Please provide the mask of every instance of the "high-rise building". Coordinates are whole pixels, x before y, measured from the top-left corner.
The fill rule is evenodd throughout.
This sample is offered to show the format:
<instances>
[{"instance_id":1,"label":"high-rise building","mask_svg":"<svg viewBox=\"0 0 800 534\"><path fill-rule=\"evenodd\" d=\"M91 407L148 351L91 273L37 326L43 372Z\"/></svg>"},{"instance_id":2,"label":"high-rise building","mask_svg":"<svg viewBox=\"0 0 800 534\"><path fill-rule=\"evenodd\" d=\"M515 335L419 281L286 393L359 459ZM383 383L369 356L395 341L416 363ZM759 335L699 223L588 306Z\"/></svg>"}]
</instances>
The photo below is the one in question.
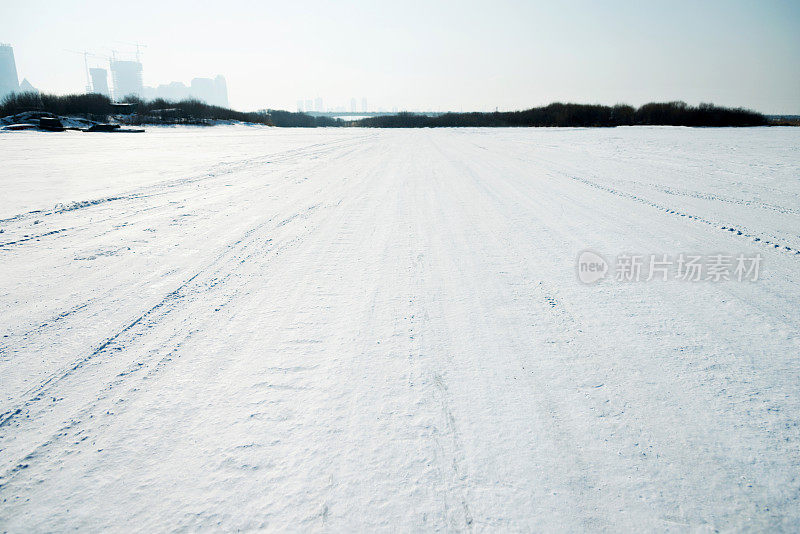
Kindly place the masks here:
<instances>
[{"instance_id":1,"label":"high-rise building","mask_svg":"<svg viewBox=\"0 0 800 534\"><path fill-rule=\"evenodd\" d=\"M108 83L108 77L106 69L100 68L90 68L89 71L91 82L92 92L110 97L110 93Z\"/></svg>"},{"instance_id":2,"label":"high-rise building","mask_svg":"<svg viewBox=\"0 0 800 534\"><path fill-rule=\"evenodd\" d=\"M314 109L314 105L312 100L308 99L305 102L305 110L306 112L313 111Z\"/></svg>"},{"instance_id":3,"label":"high-rise building","mask_svg":"<svg viewBox=\"0 0 800 534\"><path fill-rule=\"evenodd\" d=\"M183 82L172 82L168 84L160 84L152 90L151 98L159 98L167 101L176 102L189 99L190 97L190 89Z\"/></svg>"},{"instance_id":4,"label":"high-rise building","mask_svg":"<svg viewBox=\"0 0 800 534\"><path fill-rule=\"evenodd\" d=\"M137 61L129 61L111 60L111 67L114 89L114 98L120 100L129 95L141 96L143 91L142 74L142 64Z\"/></svg>"},{"instance_id":5,"label":"high-rise building","mask_svg":"<svg viewBox=\"0 0 800 534\"><path fill-rule=\"evenodd\" d=\"M228 107L229 105L228 97L227 86L225 78L221 75L217 75L214 79L215 91L215 100L214 104L223 107Z\"/></svg>"},{"instance_id":6,"label":"high-rise building","mask_svg":"<svg viewBox=\"0 0 800 534\"><path fill-rule=\"evenodd\" d=\"M39 93L38 89L33 86L25 77L19 85L19 93Z\"/></svg>"},{"instance_id":7,"label":"high-rise building","mask_svg":"<svg viewBox=\"0 0 800 534\"><path fill-rule=\"evenodd\" d=\"M0 44L0 98L19 90L19 83L13 50L12 46L5 44Z\"/></svg>"},{"instance_id":8,"label":"high-rise building","mask_svg":"<svg viewBox=\"0 0 800 534\"><path fill-rule=\"evenodd\" d=\"M214 80L210 78L194 78L191 82L190 89L192 97L212 105L215 103L215 87Z\"/></svg>"},{"instance_id":9,"label":"high-rise building","mask_svg":"<svg viewBox=\"0 0 800 534\"><path fill-rule=\"evenodd\" d=\"M357 112L357 102L356 98L351 98L350 107L350 111L353 112Z\"/></svg>"},{"instance_id":10,"label":"high-rise building","mask_svg":"<svg viewBox=\"0 0 800 534\"><path fill-rule=\"evenodd\" d=\"M321 97L317 97L315 100L314 110L318 112L323 112L325 111L323 105L323 100Z\"/></svg>"},{"instance_id":11,"label":"high-rise building","mask_svg":"<svg viewBox=\"0 0 800 534\"><path fill-rule=\"evenodd\" d=\"M367 112L368 110L368 105L366 97L363 97L361 103L362 103L362 107L361 111L363 112Z\"/></svg>"},{"instance_id":12,"label":"high-rise building","mask_svg":"<svg viewBox=\"0 0 800 534\"><path fill-rule=\"evenodd\" d=\"M297 103L297 111L298 113L302 113L304 110L304 104L303 100L298 100Z\"/></svg>"},{"instance_id":13,"label":"high-rise building","mask_svg":"<svg viewBox=\"0 0 800 534\"><path fill-rule=\"evenodd\" d=\"M226 107L228 106L228 99L226 82L223 76L219 75L214 78L194 78L189 89L189 96L211 105Z\"/></svg>"}]
</instances>

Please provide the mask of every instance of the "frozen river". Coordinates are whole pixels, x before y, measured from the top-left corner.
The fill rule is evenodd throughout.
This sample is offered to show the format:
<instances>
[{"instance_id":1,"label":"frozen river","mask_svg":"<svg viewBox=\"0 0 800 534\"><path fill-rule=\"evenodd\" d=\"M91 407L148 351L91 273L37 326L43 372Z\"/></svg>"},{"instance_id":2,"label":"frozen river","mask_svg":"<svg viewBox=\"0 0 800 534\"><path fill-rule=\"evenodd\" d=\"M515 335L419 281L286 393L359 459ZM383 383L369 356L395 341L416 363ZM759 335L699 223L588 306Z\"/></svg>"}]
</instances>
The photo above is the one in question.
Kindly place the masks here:
<instances>
[{"instance_id":1,"label":"frozen river","mask_svg":"<svg viewBox=\"0 0 800 534\"><path fill-rule=\"evenodd\" d=\"M390 130L221 128L154 128L143 134L0 133L0 531L103 530L428 530L553 531L800 529L800 128L708 129L671 128ZM582 271L575 261L586 250L592 266ZM694 257L698 279L683 267Z\"/></svg>"}]
</instances>

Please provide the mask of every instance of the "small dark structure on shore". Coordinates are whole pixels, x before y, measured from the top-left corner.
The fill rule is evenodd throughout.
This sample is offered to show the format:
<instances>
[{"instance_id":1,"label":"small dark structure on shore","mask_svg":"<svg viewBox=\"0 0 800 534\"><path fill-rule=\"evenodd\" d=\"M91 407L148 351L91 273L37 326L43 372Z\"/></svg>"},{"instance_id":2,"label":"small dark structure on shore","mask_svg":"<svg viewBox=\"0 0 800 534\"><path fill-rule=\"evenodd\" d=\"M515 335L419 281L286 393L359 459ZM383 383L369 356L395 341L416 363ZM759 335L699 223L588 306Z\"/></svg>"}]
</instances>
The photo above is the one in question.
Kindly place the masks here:
<instances>
[{"instance_id":1,"label":"small dark structure on shore","mask_svg":"<svg viewBox=\"0 0 800 534\"><path fill-rule=\"evenodd\" d=\"M98 122L79 117L65 117L46 112L32 111L18 114L0 119L0 131L12 131L31 130L47 132L53 132L76 131L94 133L135 133L144 132L144 129L124 128L120 124L112 123Z\"/></svg>"},{"instance_id":2,"label":"small dark structure on shore","mask_svg":"<svg viewBox=\"0 0 800 534\"><path fill-rule=\"evenodd\" d=\"M39 120L39 127L41 130L57 132L65 131L65 127L57 117L41 117Z\"/></svg>"}]
</instances>

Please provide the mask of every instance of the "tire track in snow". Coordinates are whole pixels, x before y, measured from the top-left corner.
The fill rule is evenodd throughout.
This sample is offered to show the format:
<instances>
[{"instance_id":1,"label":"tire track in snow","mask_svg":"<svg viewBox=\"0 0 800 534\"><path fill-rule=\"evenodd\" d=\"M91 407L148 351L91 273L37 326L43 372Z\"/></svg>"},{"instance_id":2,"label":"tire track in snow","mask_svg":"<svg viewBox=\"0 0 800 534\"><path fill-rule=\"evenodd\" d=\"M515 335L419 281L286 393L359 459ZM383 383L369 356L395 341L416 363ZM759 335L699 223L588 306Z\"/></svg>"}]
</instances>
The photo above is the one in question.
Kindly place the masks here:
<instances>
[{"instance_id":1,"label":"tire track in snow","mask_svg":"<svg viewBox=\"0 0 800 534\"><path fill-rule=\"evenodd\" d=\"M53 208L35 210L0 219L0 223L19 222L34 216L44 217L63 214L122 200L131 200L163 195L178 187L224 177L246 169L274 163L282 163L303 158L314 159L340 150L350 146L359 146L365 140L375 136L372 134L359 137L335 140L324 143L318 143L273 154L244 158L238 161L218 163L207 170L182 178L173 178L115 195L90 199L57 203ZM4 243L0 243L0 247L13 244L17 244L59 232L49 232L40 236Z\"/></svg>"},{"instance_id":2,"label":"tire track in snow","mask_svg":"<svg viewBox=\"0 0 800 534\"><path fill-rule=\"evenodd\" d=\"M65 232L66 232L72 228L63 228L54 230L39 234L35 235L30 235L17 240L0 243L0 248L10 247L11 246L20 244L31 241L39 241L42 237L47 237Z\"/></svg>"},{"instance_id":3,"label":"tire track in snow","mask_svg":"<svg viewBox=\"0 0 800 534\"><path fill-rule=\"evenodd\" d=\"M800 260L800 245L788 243L776 236L767 236L748 231L743 225L715 221L705 217L670 207L650 200L644 197L615 188L575 174L575 169L568 169L563 162L558 162L540 157L533 159L526 157L514 155L513 158L528 164L546 164L549 172L602 191L646 205L670 215L702 223L726 232L733 236L748 239L757 244L769 249L783 253L790 257ZM640 185L651 187L665 194L695 198L703 200L714 201L745 206L753 206L783 214L798 214L800 211L756 200L731 199L710 193L684 191L665 187L661 184L653 184L644 182Z\"/></svg>"},{"instance_id":4,"label":"tire track in snow","mask_svg":"<svg viewBox=\"0 0 800 534\"><path fill-rule=\"evenodd\" d=\"M168 293L158 303L147 310L121 329L98 345L93 351L54 374L33 388L26 391L24 395L26 399L10 410L0 416L0 428L6 425L17 415L22 413L22 409L40 400L49 388L68 377L75 371L102 353L118 339L150 316L157 312L171 301L180 298L184 288L188 287L191 282L203 272L198 271L174 290Z\"/></svg>"},{"instance_id":5,"label":"tire track in snow","mask_svg":"<svg viewBox=\"0 0 800 534\"><path fill-rule=\"evenodd\" d=\"M174 301L178 301L186 296L184 292L189 288L193 281L211 269L211 266L224 261L226 257L232 257L236 259L235 263L243 263L254 255L264 253L261 249L253 251L243 259L236 257L240 249L244 249L247 245L246 241L257 232L274 221L270 219L249 230L234 242L226 247L224 252L184 281L175 289L169 292L158 302L136 317L119 330L99 344L92 352L63 368L23 394L24 400L0 416L0 427L7 425L14 417L22 413L23 409L40 400L45 393L56 384L70 376L76 371L102 353L120 338L145 320L165 309ZM321 205L317 204L304 209L304 212L293 215L289 220L299 217L307 217L309 213ZM225 268L225 279L229 278L232 274L231 270ZM211 281L210 287L214 287L219 281ZM278 226L283 226L288 221L282 221ZM214 270L214 272L222 271L221 267ZM85 306L80 306L75 309L80 309Z\"/></svg>"},{"instance_id":6,"label":"tire track in snow","mask_svg":"<svg viewBox=\"0 0 800 534\"><path fill-rule=\"evenodd\" d=\"M741 226L735 226L727 223L721 225L717 222L703 217L667 207L663 205L640 196L597 183L591 180L566 173L558 173L575 181L622 198L626 198L654 208L667 214L699 222L726 232L733 236L740 236L755 243L760 244L787 254L800 260L800 250L778 241L773 237L769 238L749 232Z\"/></svg>"},{"instance_id":7,"label":"tire track in snow","mask_svg":"<svg viewBox=\"0 0 800 534\"><path fill-rule=\"evenodd\" d=\"M660 192L674 196L678 196L718 202L743 206L748 207L752 206L782 214L787 214L800 215L800 210L795 209L756 200L747 200L725 197L720 195L687 190L680 190L675 188L671 188L656 184L647 184L652 188Z\"/></svg>"},{"instance_id":8,"label":"tire track in snow","mask_svg":"<svg viewBox=\"0 0 800 534\"><path fill-rule=\"evenodd\" d=\"M43 394L58 383L72 376L74 372L94 358L109 350L125 336L131 341L143 334L136 329L145 325L148 329L154 327L181 302L185 302L187 298L213 288L233 277L235 269L255 258L266 257L265 251L261 246L261 231L266 227L271 227L273 232L287 226L289 222L308 219L311 214L323 208L327 209L339 206L343 199L325 204L319 203L307 206L288 217L283 217L278 213L244 233L241 237L226 246L224 252L166 296L157 304L105 341L91 353L61 373L53 375L37 388L30 390L27 396L35 395L21 407L3 414L0 427L5 426L34 402L42 400ZM69 423L61 428L15 464L0 478L0 488L23 470L28 468L31 460L39 456L42 450L48 448L70 432L79 434L84 431L75 426L85 419L81 414L91 413L103 398L108 398L110 392L147 367L146 362L132 362L127 369L118 374L114 381L102 388L107 394L101 398L97 398L71 417ZM317 226L292 225L291 236L266 251L273 256L288 248L294 247L306 237L312 234ZM152 366L150 373L160 371L172 360L171 351ZM238 285L227 297L223 303L217 305L216 311L231 302L246 287ZM325 182L322 190L335 189L336 182ZM194 291L186 292L194 281L198 287ZM203 276L210 267L220 262L221 264ZM123 345L115 350L124 350ZM201 283L201 278L207 280Z\"/></svg>"},{"instance_id":9,"label":"tire track in snow","mask_svg":"<svg viewBox=\"0 0 800 534\"><path fill-rule=\"evenodd\" d=\"M534 312L530 322L521 332L506 332L503 338L508 344L509 353L516 355L516 361L528 381L549 374L547 362L562 362L567 365L584 365L581 361L591 345L591 340L584 339L585 328L563 304L563 300L554 286L546 282L529 267L534 256L522 254L519 245L518 228L537 228L535 235L542 233L548 226L548 221L538 218L539 225L526 221L524 225L509 217L517 212L508 205L517 201L519 192L511 189L505 181L486 180L486 176L504 176L495 169L488 175L484 169L475 168L471 161L449 156L444 147L436 146L450 165L456 170L455 175L468 178L471 185L481 193L476 197L482 199L480 212L482 220L493 221L494 224L478 224L470 219L460 226L475 234L468 242L479 244L481 253L475 255L476 267L488 267L488 272L500 273L500 280L493 281L493 288L505 296L498 301L521 306L527 313ZM560 487L559 493L566 491L577 516L578 523L573 527L592 530L602 529L607 519L597 514L599 507L597 494L594 490L602 486L602 481L597 479L590 469L591 463L574 444L581 442L581 436L576 434L569 416L574 407L565 407L563 398L550 389L550 384L534 384L530 390L535 393L530 400L547 416L541 419L542 441L557 449L561 457L560 465L568 466L562 476L567 477L569 485ZM547 355L535 354L535 358L526 357L531 347L526 341L531 338L542 338ZM482 284L473 286L468 293L479 294L487 288ZM512 321L508 324L518 328L524 326ZM453 188L454 192L464 188Z\"/></svg>"},{"instance_id":10,"label":"tire track in snow","mask_svg":"<svg viewBox=\"0 0 800 534\"><path fill-rule=\"evenodd\" d=\"M445 453L452 459L450 466L442 466L446 470L452 472L451 483L460 490L460 502L462 509L464 525L467 530L472 531L474 521L464 486L468 475L466 468L466 457L461 437L456 420L450 405L450 397L448 388L440 373L434 372L431 377L435 388L435 396L440 406L445 424L445 434L452 442L452 449ZM443 452L451 447L444 448L440 443L440 447ZM463 480L463 484L458 482Z\"/></svg>"},{"instance_id":11,"label":"tire track in snow","mask_svg":"<svg viewBox=\"0 0 800 534\"><path fill-rule=\"evenodd\" d=\"M607 442L616 434L630 438L630 445L640 449L635 453L628 451L628 462L644 473L651 473L651 477L663 470L673 468L683 460L684 449L678 449L677 454L672 446L672 436L665 436L657 433L651 426L648 430L648 414L642 414L640 407L647 404L650 399L640 397L638 403L634 402L637 396L628 393L621 395L617 385L616 396L613 389L609 390L609 385L613 388L614 384L609 382L609 378L623 379L627 378L628 391L637 391L644 385L648 391L651 383L637 384L636 380L612 369L603 369L597 366L598 361L594 359L587 359L580 363L583 376L593 376L597 382L586 382L580 389L585 392L587 402L578 398L578 404L582 405L588 402L603 423L597 427L602 432L607 432L609 428L614 430L608 434ZM690 377L703 386L702 398L711 405L719 401L721 397L726 399L735 398L730 394L735 391L740 397L748 394L754 397L761 395L770 388L750 386L752 378L758 376L759 367L752 364L752 375L744 370L745 378L736 381L736 374L743 363L746 370L750 368L746 357L738 360L739 369L722 359L715 362L713 366L705 369L692 368L693 361L684 361L683 354L676 354L674 358L664 362L668 367L663 370L667 377L663 379L662 387L679 389L688 378L676 382L672 375ZM691 526L710 525L719 527L725 523L714 523L721 519L708 516L709 508L701 504L687 506L686 502L681 503L679 499L671 500L669 495L664 495L655 490L651 490L650 500L660 505L661 513L655 517L650 517L651 511L647 510L641 512L643 518L648 518L661 529L676 517L680 517L683 522ZM575 338L564 349L574 354L575 360L579 361L582 353L591 354L609 343L608 339L597 339L592 334L590 323L589 330ZM693 467L708 477L716 477L722 473L737 474L731 482L736 482L742 465L737 465L735 457L729 458L723 453L710 467L702 460ZM502 219L502 215L521 211L513 205L513 199L526 198L525 207L535 213L541 207L539 197L527 193L515 183L517 191L497 197L512 201L506 208L499 211L498 217ZM661 301L663 308L659 308L657 303L641 301L639 310L645 317L648 309L654 308L668 310L673 307L675 317L680 315L680 304L674 301ZM702 435L706 429L705 422L694 420L695 427L689 426L682 437L702 442ZM796 423L781 412L775 410L773 405L765 404L760 408L768 413L772 410L770 425L779 426L773 418L780 417L785 421L785 429ZM714 289L733 296L749 306L758 307L758 303L742 299L742 294L736 295L727 289L741 289L737 286L718 285ZM587 228L593 228L593 218L600 220L604 215L603 211L589 208L584 219ZM686 486L688 491L694 490L694 496L701 495L705 487L699 479ZM750 420L751 413L749 409L746 417L741 413L739 419L729 419L729 426L735 426L741 421ZM714 331L715 321L707 316L702 321L707 331ZM600 232L593 232L588 232L596 237L587 241L593 243L602 243L604 238ZM722 518L727 518L741 512L728 510L718 515ZM512 225L521 228L535 226L531 220L525 219L524 224ZM569 243L571 239L567 233L558 231L564 243ZM654 436L642 444L639 443L642 435L649 433ZM562 331L566 332L582 332L568 324ZM644 232L648 239L657 243L654 232ZM583 526L584 529L594 529L599 528L595 522ZM607 524L614 524L618 519L606 515ZM764 314L765 318L771 316L774 320L778 314L774 311ZM558 219L542 217L542 223L546 224ZM513 236L513 227L506 231L499 235ZM558 251L558 241L548 247L554 252ZM657 332L660 325L645 325ZM775 461L767 459L758 461L763 465ZM773 446L780 448L785 444L775 441ZM552 288L546 290L546 295L553 295ZM777 506L783 506L785 502L772 502ZM676 327L680 329L684 325L677 321ZM785 324L790 332L794 325ZM721 372L717 369L724 369L729 366L729 371ZM689 507L690 511L681 511L682 507ZM715 386L722 388L720 392L714 391ZM508 244L509 249L513 249L513 241ZM569 366L574 364L570 361L564 361ZM687 469L693 465L689 459ZM561 356L556 353L553 358L557 359ZM706 238L710 234L698 234ZM787 390L785 383L779 386ZM695 480L704 475L695 475ZM593 483L589 488L598 488ZM496 175L504 174L495 170ZM680 400L676 409L680 410ZM554 298L557 305L560 299ZM525 240L523 235L517 238ZM549 305L551 299L546 297ZM571 257L567 263L573 262ZM640 363L633 360L634 365ZM722 509L719 502L717 508ZM530 188L536 193L535 188ZM640 482L641 486L647 487ZM717 383L713 383L716 378ZM599 455L595 460L599 460Z\"/></svg>"},{"instance_id":12,"label":"tire track in snow","mask_svg":"<svg viewBox=\"0 0 800 534\"><path fill-rule=\"evenodd\" d=\"M215 264L225 256L230 258L215 268L206 267L198 271L174 290L170 292L159 302L101 344L89 354L61 372L53 375L38 386L27 393L28 398L24 403L0 416L0 428L8 425L37 403L53 395L47 392L95 358L110 350L124 350L125 346L144 333L137 331L138 327L154 328L182 302L206 292L233 277L235 269L255 257L262 258L278 254L283 250L294 247L305 237L313 233L313 228L300 227L300 233L267 250L255 245L261 242L256 234L270 224L274 224L276 216L247 231L210 264ZM96 406L129 380L144 370L149 369L147 376L163 370L165 365L172 361L175 347L151 366L145 361L134 361L116 375L114 379L99 390L105 392L71 415L67 424L61 426L49 437L12 464L0 477L0 488L8 484L47 449L69 435L74 436L83 432L78 425L87 419L87 415L96 411ZM217 299L217 311L234 300L247 288L238 285L223 299ZM321 205L315 205L303 210L299 217L306 218ZM176 343L177 348L195 331L191 330ZM121 339L128 339L124 345L114 347ZM221 272L225 273L221 279L211 275ZM253 248L248 254L242 255L241 251ZM194 291L186 291L196 282ZM209 278L204 283L201 278Z\"/></svg>"},{"instance_id":13,"label":"tire track in snow","mask_svg":"<svg viewBox=\"0 0 800 534\"><path fill-rule=\"evenodd\" d=\"M408 330L409 388L424 392L424 398L434 405L439 414L439 423L444 427L440 430L436 425L432 437L438 458L438 469L443 483L447 485L449 494L443 500L444 518L450 527L472 531L475 523L469 499L469 474L466 454L458 422L452 408L452 400L444 374L448 369L439 368L442 362L429 361L430 355L423 359L426 330L430 322L429 304L423 296L427 294L426 285L430 278L432 267L426 256L426 251L416 236L423 235L422 228L429 220L425 213L418 212L408 216L415 220L416 228L409 228L409 284L414 290L409 297L409 309L406 313ZM448 498L454 499L461 508L452 512L462 520L453 525ZM415 367L419 376L417 385L412 381Z\"/></svg>"},{"instance_id":14,"label":"tire track in snow","mask_svg":"<svg viewBox=\"0 0 800 534\"><path fill-rule=\"evenodd\" d=\"M340 140L329 143L320 143L279 154L280 158L271 158L277 161L285 162L304 157L312 149L312 153L322 152L326 154L344 150L344 154L350 153L346 150L354 146L359 147L361 138ZM56 325L62 320L70 316L75 312L85 309L95 299L91 299L72 306L69 310L56 314L51 318L43 321L38 326L15 335L23 338L31 334ZM145 198L151 196L140 191L126 196L109 197L106 201L117 200L129 200ZM229 172L238 171L242 169L249 169L257 159L249 158L240 163L230 167ZM173 201L156 206L145 206L137 209L136 214L155 209L161 209L170 205ZM190 183L197 180L194 178L175 180L171 186ZM303 217L302 213L298 212L285 220L281 221L280 225L286 224L296 217ZM9 343L0 343L0 357L9 349ZM101 202L82 203L74 209L80 209L96 205ZM74 227L46 233L42 235L56 234L63 231L76 229ZM159 189L164 183L149 186L145 189ZM199 177L212 177L215 173L200 173ZM21 240L25 241L35 239L42 236L38 235ZM95 223L87 228L96 229L99 224ZM13 244L21 242L17 240L6 244ZM318 204L311 207L316 208L322 205ZM63 210L60 212L68 212L74 210ZM113 230L121 226L114 225ZM116 211L113 217L118 217Z\"/></svg>"}]
</instances>

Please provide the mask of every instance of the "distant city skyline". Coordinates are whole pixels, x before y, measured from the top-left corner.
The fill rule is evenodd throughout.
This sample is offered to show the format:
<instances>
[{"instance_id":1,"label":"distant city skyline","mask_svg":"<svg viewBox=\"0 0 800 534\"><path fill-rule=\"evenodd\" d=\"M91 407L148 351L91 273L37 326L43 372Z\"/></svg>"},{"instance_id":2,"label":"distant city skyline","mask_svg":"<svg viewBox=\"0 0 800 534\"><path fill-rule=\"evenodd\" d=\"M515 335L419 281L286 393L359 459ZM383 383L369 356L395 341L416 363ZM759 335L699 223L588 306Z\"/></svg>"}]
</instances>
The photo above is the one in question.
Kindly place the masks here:
<instances>
[{"instance_id":1,"label":"distant city skyline","mask_svg":"<svg viewBox=\"0 0 800 534\"><path fill-rule=\"evenodd\" d=\"M800 114L800 31L800 2L731 0L652 2L576 0L565 5L533 0L499 0L491 4L477 0L381 3L353 0L333 4L315 1L305 4L232 0L224 3L177 0L165 3L143 0L121 18L102 1L87 0L78 4L41 0L4 3L0 9L3 24L0 40L14 46L18 74L42 91L74 94L86 89L84 58L65 50L87 50L103 56L115 50L124 61L141 52L143 88L225 74L231 107L244 110L297 108L298 98L324 101L350 109L368 94L370 109L465 110L485 111L523 109L556 101L606 104L680 100L693 104L710 101L723 106L741 106L772 114Z\"/></svg>"},{"instance_id":2,"label":"distant city skyline","mask_svg":"<svg viewBox=\"0 0 800 534\"><path fill-rule=\"evenodd\" d=\"M323 97L319 97L312 99L298 99L296 105L296 111L301 112L360 112L384 110L386 108L373 109L369 109L368 104L368 99L362 96L360 109L357 105L357 100L354 96L349 99L350 104L348 109L346 100L337 101L332 104Z\"/></svg>"},{"instance_id":3,"label":"distant city skyline","mask_svg":"<svg viewBox=\"0 0 800 534\"><path fill-rule=\"evenodd\" d=\"M114 56L106 58L110 68L89 66L88 57L102 57L86 52L80 53L84 58L84 68L86 79L86 84L82 92L102 94L117 100L132 96L148 100L160 99L175 101L197 99L213 105L229 107L226 79L220 74L213 78L193 78L189 86L177 81L152 87L143 85L143 67L137 50L136 60L119 60ZM26 78L19 82L13 47L7 44L0 44L0 99L8 94L18 92L39 92ZM109 70L113 84L109 85Z\"/></svg>"}]
</instances>

